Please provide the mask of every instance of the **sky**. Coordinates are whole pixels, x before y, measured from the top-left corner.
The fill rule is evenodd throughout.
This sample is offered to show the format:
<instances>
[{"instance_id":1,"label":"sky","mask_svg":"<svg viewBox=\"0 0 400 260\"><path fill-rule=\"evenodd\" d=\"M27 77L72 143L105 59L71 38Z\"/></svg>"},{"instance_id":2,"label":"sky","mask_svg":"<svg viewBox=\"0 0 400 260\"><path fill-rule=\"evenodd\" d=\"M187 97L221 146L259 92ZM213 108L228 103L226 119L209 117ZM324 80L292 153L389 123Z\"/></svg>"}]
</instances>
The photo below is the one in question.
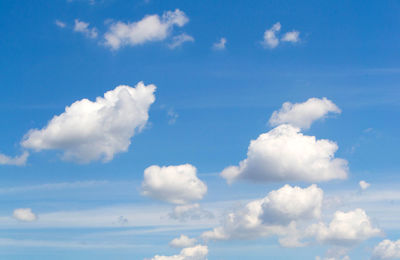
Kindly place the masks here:
<instances>
[{"instance_id":1,"label":"sky","mask_svg":"<svg viewBox=\"0 0 400 260\"><path fill-rule=\"evenodd\" d=\"M396 1L229 1L95 0L15 1L0 1L0 119L0 259L17 260L115 260L219 260L302 259L331 260L400 259L400 186L399 167L400 59L400 3Z\"/></svg>"}]
</instances>

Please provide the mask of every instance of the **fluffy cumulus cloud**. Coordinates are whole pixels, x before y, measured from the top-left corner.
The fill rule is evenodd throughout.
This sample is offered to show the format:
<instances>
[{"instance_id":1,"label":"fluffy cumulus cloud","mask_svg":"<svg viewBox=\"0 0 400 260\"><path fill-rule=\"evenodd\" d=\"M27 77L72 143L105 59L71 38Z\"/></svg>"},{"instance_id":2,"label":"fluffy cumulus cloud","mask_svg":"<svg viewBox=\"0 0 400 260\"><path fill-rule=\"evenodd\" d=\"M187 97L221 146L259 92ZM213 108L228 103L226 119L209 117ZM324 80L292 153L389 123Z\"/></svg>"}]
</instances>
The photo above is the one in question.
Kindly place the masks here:
<instances>
[{"instance_id":1,"label":"fluffy cumulus cloud","mask_svg":"<svg viewBox=\"0 0 400 260\"><path fill-rule=\"evenodd\" d=\"M171 166L165 166L161 167L154 165L147 168L144 172L144 179L142 183L142 194L156 199L176 204L185 204L193 201L202 199L207 191L207 186L197 176L197 169L193 166L189 164L183 164L185 165Z\"/></svg>"},{"instance_id":2,"label":"fluffy cumulus cloud","mask_svg":"<svg viewBox=\"0 0 400 260\"><path fill-rule=\"evenodd\" d=\"M369 188L370 187L370 183L367 182L363 180L359 182L359 185L362 190L365 190Z\"/></svg>"},{"instance_id":3,"label":"fluffy cumulus cloud","mask_svg":"<svg viewBox=\"0 0 400 260\"><path fill-rule=\"evenodd\" d=\"M341 113L341 111L333 102L325 97L321 99L317 98L309 98L306 102L293 104L289 102L285 102L282 107L279 111L274 111L269 121L270 125L275 126L282 124L290 124L296 127L304 129L308 129L314 121L325 117L329 113Z\"/></svg>"},{"instance_id":4,"label":"fluffy cumulus cloud","mask_svg":"<svg viewBox=\"0 0 400 260\"><path fill-rule=\"evenodd\" d=\"M189 20L185 13L178 9L174 11L166 11L161 17L158 15L151 15L145 16L142 20L131 23L117 22L111 24L109 30L104 34L105 41L105 45L110 47L111 49L116 50L124 46L133 46L143 44L152 41L161 41L166 39L170 35L174 26L183 27Z\"/></svg>"},{"instance_id":5,"label":"fluffy cumulus cloud","mask_svg":"<svg viewBox=\"0 0 400 260\"><path fill-rule=\"evenodd\" d=\"M98 34L98 33L96 28L91 28L89 27L89 23L84 22L77 19L75 19L74 22L74 31L77 32L83 33L86 37L91 38L97 38ZM59 25L58 23L57 25ZM64 26L65 28L65 25Z\"/></svg>"},{"instance_id":6,"label":"fluffy cumulus cloud","mask_svg":"<svg viewBox=\"0 0 400 260\"><path fill-rule=\"evenodd\" d=\"M382 234L381 230L373 226L370 219L364 210L359 208L352 211L346 212L339 211L335 212L334 216L331 222L327 225L323 223L316 224L311 226L308 232L314 235L318 241L327 244L342 246L351 246L363 241L372 237L378 236Z\"/></svg>"},{"instance_id":7,"label":"fluffy cumulus cloud","mask_svg":"<svg viewBox=\"0 0 400 260\"><path fill-rule=\"evenodd\" d=\"M280 39L285 42L290 42L295 43L299 41L300 39L300 32L295 30L290 32L285 33L283 37Z\"/></svg>"},{"instance_id":8,"label":"fluffy cumulus cloud","mask_svg":"<svg viewBox=\"0 0 400 260\"><path fill-rule=\"evenodd\" d=\"M146 260L207 260L208 251L208 247L204 245L196 245L196 246L184 248L181 251L178 255L167 256L157 255L152 258Z\"/></svg>"},{"instance_id":9,"label":"fluffy cumulus cloud","mask_svg":"<svg viewBox=\"0 0 400 260\"><path fill-rule=\"evenodd\" d=\"M345 179L347 176L348 169L346 160L333 157L338 148L337 144L329 140L322 139L318 140L313 136L302 135L300 129L290 125L285 124L277 127L266 133L260 135L256 140L252 140L248 148L247 158L239 163L239 166L231 166L224 169L221 174L229 183L237 179L244 179L267 182L272 181L306 181L315 182L326 181L334 179Z\"/></svg>"},{"instance_id":10,"label":"fluffy cumulus cloud","mask_svg":"<svg viewBox=\"0 0 400 260\"><path fill-rule=\"evenodd\" d=\"M182 235L178 238L176 238L172 240L169 244L171 247L178 248L183 248L190 247L194 246L197 241L195 238L189 238L188 236Z\"/></svg>"},{"instance_id":11,"label":"fluffy cumulus cloud","mask_svg":"<svg viewBox=\"0 0 400 260\"><path fill-rule=\"evenodd\" d=\"M21 143L23 147L33 149L37 151L44 150L54 149L63 151L63 159L70 160L86 163L95 160L111 161L116 153L127 151L133 137L135 133L143 129L147 122L148 118L148 111L150 106L155 100L154 92L156 88L153 84L145 86L141 81L135 88L123 85L117 87L113 90L106 92L103 97L97 97L94 102L87 99L83 99L75 102L71 105L66 107L65 112L52 118L45 128L39 129L32 129L26 134Z\"/></svg>"},{"instance_id":12,"label":"fluffy cumulus cloud","mask_svg":"<svg viewBox=\"0 0 400 260\"><path fill-rule=\"evenodd\" d=\"M176 36L175 35L172 39L172 41L168 46L169 48L174 49L182 45L183 43L188 42L194 42L194 38L191 36L184 33L181 34Z\"/></svg>"},{"instance_id":13,"label":"fluffy cumulus cloud","mask_svg":"<svg viewBox=\"0 0 400 260\"><path fill-rule=\"evenodd\" d=\"M276 35L281 29L281 24L278 22L271 27L271 28L266 30L264 33L264 39L263 44L265 47L274 48L278 46L279 42L279 40L277 36Z\"/></svg>"},{"instance_id":14,"label":"fluffy cumulus cloud","mask_svg":"<svg viewBox=\"0 0 400 260\"><path fill-rule=\"evenodd\" d=\"M250 202L243 207L235 210L227 215L222 225L211 230L203 233L202 237L207 240L247 239L273 235L278 235L282 237L281 244L288 245L301 245L296 239L296 222L317 219L320 217L323 197L323 191L315 185L312 185L307 188L294 187L286 185L278 190L272 191L263 199L255 200Z\"/></svg>"},{"instance_id":15,"label":"fluffy cumulus cloud","mask_svg":"<svg viewBox=\"0 0 400 260\"><path fill-rule=\"evenodd\" d=\"M372 259L378 260L391 259L400 259L400 240L394 241L390 241L392 240L385 239L376 246L373 251Z\"/></svg>"},{"instance_id":16,"label":"fluffy cumulus cloud","mask_svg":"<svg viewBox=\"0 0 400 260\"><path fill-rule=\"evenodd\" d=\"M15 209L13 213L13 217L16 219L20 221L27 222L31 222L36 220L37 218L37 217L32 211L30 208L18 208L20 209Z\"/></svg>"},{"instance_id":17,"label":"fluffy cumulus cloud","mask_svg":"<svg viewBox=\"0 0 400 260\"><path fill-rule=\"evenodd\" d=\"M300 32L295 30L288 32L286 32L279 40L278 34L280 33L281 29L281 24L278 22L264 32L264 38L262 43L265 48L275 49L280 43L280 41L284 42L295 43L300 41Z\"/></svg>"},{"instance_id":18,"label":"fluffy cumulus cloud","mask_svg":"<svg viewBox=\"0 0 400 260\"><path fill-rule=\"evenodd\" d=\"M21 166L26 164L27 159L29 155L29 153L25 151L25 152L23 153L19 156L11 157L0 153L0 165L12 165Z\"/></svg>"},{"instance_id":19,"label":"fluffy cumulus cloud","mask_svg":"<svg viewBox=\"0 0 400 260\"><path fill-rule=\"evenodd\" d=\"M197 203L193 203L195 204L190 204L180 205L176 206L173 210L169 215L170 218L178 220L184 222L188 220L189 220L210 219L215 217L214 216L211 212L204 209Z\"/></svg>"},{"instance_id":20,"label":"fluffy cumulus cloud","mask_svg":"<svg viewBox=\"0 0 400 260\"><path fill-rule=\"evenodd\" d=\"M224 50L226 48L226 44L227 42L226 38L222 37L223 38L219 38L221 39L213 44L213 49L216 50Z\"/></svg>"}]
</instances>

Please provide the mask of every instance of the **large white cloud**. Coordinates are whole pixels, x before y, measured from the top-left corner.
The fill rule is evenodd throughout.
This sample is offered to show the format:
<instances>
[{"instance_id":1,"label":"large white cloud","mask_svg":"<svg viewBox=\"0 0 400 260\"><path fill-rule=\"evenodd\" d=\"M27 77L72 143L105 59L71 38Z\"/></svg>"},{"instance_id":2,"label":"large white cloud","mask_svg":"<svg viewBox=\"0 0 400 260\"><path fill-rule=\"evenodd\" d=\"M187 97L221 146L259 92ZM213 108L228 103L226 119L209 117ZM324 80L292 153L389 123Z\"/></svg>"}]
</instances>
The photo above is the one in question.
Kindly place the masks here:
<instances>
[{"instance_id":1,"label":"large white cloud","mask_svg":"<svg viewBox=\"0 0 400 260\"><path fill-rule=\"evenodd\" d=\"M306 129L310 127L313 122L324 117L329 113L341 113L341 110L331 101L324 97L323 99L315 98L309 98L306 102L293 104L289 102L284 103L279 111L274 111L269 121L272 126L276 126L282 124L290 124L296 127Z\"/></svg>"},{"instance_id":2,"label":"large white cloud","mask_svg":"<svg viewBox=\"0 0 400 260\"><path fill-rule=\"evenodd\" d=\"M337 144L329 140L322 139L318 140L313 136L307 136L302 134L299 128L284 124L277 127L266 133L260 135L257 139L250 142L247 154L247 158L239 163L239 166L231 166L224 169L221 174L229 183L237 179L244 179L267 182L272 181L306 181L315 182L326 181L334 179L346 179L348 170L346 160L333 157L338 148Z\"/></svg>"},{"instance_id":3,"label":"large white cloud","mask_svg":"<svg viewBox=\"0 0 400 260\"><path fill-rule=\"evenodd\" d=\"M20 221L27 222L31 222L36 220L37 218L37 217L32 211L30 208L18 208L20 209L15 209L13 213L13 217L16 219Z\"/></svg>"},{"instance_id":4,"label":"large white cloud","mask_svg":"<svg viewBox=\"0 0 400 260\"><path fill-rule=\"evenodd\" d=\"M252 201L243 207L229 213L226 217L222 225L211 230L203 233L202 237L207 240L247 239L273 235L275 234L283 237L282 241L287 245L300 244L295 241L296 222L319 218L321 213L321 208L323 197L323 191L314 184L306 188L294 187L286 185L278 190L270 192L265 198ZM288 236L294 236L292 240Z\"/></svg>"},{"instance_id":5,"label":"large white cloud","mask_svg":"<svg viewBox=\"0 0 400 260\"><path fill-rule=\"evenodd\" d=\"M157 255L152 258L146 260L207 260L208 251L208 247L204 245L196 245L196 246L184 248L181 251L178 255L167 256Z\"/></svg>"},{"instance_id":6,"label":"large white cloud","mask_svg":"<svg viewBox=\"0 0 400 260\"><path fill-rule=\"evenodd\" d=\"M376 246L373 251L372 259L377 259L375 260L382 259L380 260L389 259L400 259L400 240L394 241L390 241L392 240L385 239Z\"/></svg>"},{"instance_id":7,"label":"large white cloud","mask_svg":"<svg viewBox=\"0 0 400 260\"><path fill-rule=\"evenodd\" d=\"M194 166L188 164L173 166L165 166L161 167L154 165L147 168L144 172L144 179L142 183L142 194L156 199L176 204L185 204L193 201L202 199L207 191L207 186L196 176L197 170Z\"/></svg>"},{"instance_id":8,"label":"large white cloud","mask_svg":"<svg viewBox=\"0 0 400 260\"><path fill-rule=\"evenodd\" d=\"M150 41L161 41L165 39L170 35L174 26L183 27L189 20L185 13L178 9L174 11L166 11L161 17L157 15L151 15L145 16L142 20L131 23L117 22L112 24L104 36L106 45L115 50L127 45L133 46L143 44Z\"/></svg>"},{"instance_id":9,"label":"large white cloud","mask_svg":"<svg viewBox=\"0 0 400 260\"><path fill-rule=\"evenodd\" d=\"M311 226L308 232L314 235L317 239L319 241L326 244L330 244L342 246L351 246L369 238L381 235L382 231L378 228L374 227L373 226L370 219L366 213L363 209L358 208L352 211L346 212L336 211L333 218L331 222L327 225L323 223L316 224Z\"/></svg>"},{"instance_id":10,"label":"large white cloud","mask_svg":"<svg viewBox=\"0 0 400 260\"><path fill-rule=\"evenodd\" d=\"M12 165L21 166L26 164L27 159L29 155L29 153L25 151L21 155L13 157L8 156L0 153L0 165Z\"/></svg>"},{"instance_id":11,"label":"large white cloud","mask_svg":"<svg viewBox=\"0 0 400 260\"><path fill-rule=\"evenodd\" d=\"M85 99L80 100L75 102L71 105L66 107L65 112L52 118L45 128L40 129L32 129L26 134L21 143L23 147L33 149L37 151L53 149L62 150L64 159L85 163L96 160L110 161L116 153L127 151L135 132L142 130L146 124L148 119L148 111L150 106L155 100L154 92L156 88L153 84L145 86L141 81L134 88L124 85L119 86L112 90L105 93L103 97L97 97L95 102Z\"/></svg>"}]
</instances>

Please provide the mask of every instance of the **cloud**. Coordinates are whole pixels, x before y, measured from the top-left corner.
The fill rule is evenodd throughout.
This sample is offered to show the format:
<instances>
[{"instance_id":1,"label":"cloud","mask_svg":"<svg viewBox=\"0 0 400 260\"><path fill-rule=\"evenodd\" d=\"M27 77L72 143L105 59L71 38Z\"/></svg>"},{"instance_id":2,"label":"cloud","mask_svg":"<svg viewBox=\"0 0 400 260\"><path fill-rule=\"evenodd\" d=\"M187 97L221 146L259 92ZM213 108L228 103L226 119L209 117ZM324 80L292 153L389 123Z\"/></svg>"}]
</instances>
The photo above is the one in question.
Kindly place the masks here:
<instances>
[{"instance_id":1,"label":"cloud","mask_svg":"<svg viewBox=\"0 0 400 260\"><path fill-rule=\"evenodd\" d=\"M83 33L86 37L91 38L97 38L98 34L97 29L95 28L89 28L89 23L84 22L77 19L75 19L74 22L74 31L77 32Z\"/></svg>"},{"instance_id":2,"label":"cloud","mask_svg":"<svg viewBox=\"0 0 400 260\"><path fill-rule=\"evenodd\" d=\"M271 126L275 126L286 123L304 129L308 129L314 121L324 118L328 113L341 113L341 110L331 101L324 97L323 99L315 98L309 98L306 102L293 104L289 102L284 103L279 111L274 111L270 119L269 118L269 123Z\"/></svg>"},{"instance_id":3,"label":"cloud","mask_svg":"<svg viewBox=\"0 0 400 260\"><path fill-rule=\"evenodd\" d=\"M296 30L289 32L285 33L283 37L280 39L285 42L290 42L295 43L299 41L301 39L299 38L300 32L298 31L294 31Z\"/></svg>"},{"instance_id":4,"label":"cloud","mask_svg":"<svg viewBox=\"0 0 400 260\"><path fill-rule=\"evenodd\" d=\"M21 166L25 165L28 157L29 157L29 153L25 151L22 155L13 157L10 157L6 155L0 153L0 165L10 165Z\"/></svg>"},{"instance_id":5,"label":"cloud","mask_svg":"<svg viewBox=\"0 0 400 260\"><path fill-rule=\"evenodd\" d=\"M173 210L169 215L170 218L178 220L182 222L189 220L209 219L214 218L214 215L210 212L206 210L202 209L198 203L194 203L196 204L189 204L176 206Z\"/></svg>"},{"instance_id":6,"label":"cloud","mask_svg":"<svg viewBox=\"0 0 400 260\"><path fill-rule=\"evenodd\" d=\"M376 246L375 247L373 251L372 258L377 260L380 259L382 260L387 259L399 259L400 257L400 240L394 241L390 241L392 240L385 239Z\"/></svg>"},{"instance_id":7,"label":"cloud","mask_svg":"<svg viewBox=\"0 0 400 260\"><path fill-rule=\"evenodd\" d=\"M226 44L227 42L226 38L222 37L219 41L213 44L213 49L216 50L224 50L226 48Z\"/></svg>"},{"instance_id":8,"label":"cloud","mask_svg":"<svg viewBox=\"0 0 400 260\"><path fill-rule=\"evenodd\" d=\"M311 226L309 230L313 235L315 235L318 241L327 244L331 244L341 246L351 246L369 238L381 235L383 233L380 229L373 227L369 217L363 209L359 208L348 212L336 211L332 220L327 226L323 223L316 224Z\"/></svg>"},{"instance_id":9,"label":"cloud","mask_svg":"<svg viewBox=\"0 0 400 260\"><path fill-rule=\"evenodd\" d=\"M59 27L61 28L65 28L66 26L67 25L63 22L59 20L55 20L55 24Z\"/></svg>"},{"instance_id":10,"label":"cloud","mask_svg":"<svg viewBox=\"0 0 400 260\"><path fill-rule=\"evenodd\" d=\"M225 178L230 183L237 179L245 179L258 182L285 181L300 181L317 182L326 181L334 179L346 179L348 170L346 160L333 157L338 148L337 143L324 139L317 140L314 136L303 135L298 128L288 125L281 125L268 132L260 135L256 140L252 140L248 148L247 158L240 162L238 166L232 166L225 168L220 175Z\"/></svg>"},{"instance_id":11,"label":"cloud","mask_svg":"<svg viewBox=\"0 0 400 260\"><path fill-rule=\"evenodd\" d=\"M365 182L367 181L361 180L359 183L360 188L363 190L365 190L369 188L370 187L370 183Z\"/></svg>"},{"instance_id":12,"label":"cloud","mask_svg":"<svg viewBox=\"0 0 400 260\"><path fill-rule=\"evenodd\" d=\"M184 33L181 34L176 36L175 35L172 39L172 42L167 46L171 49L174 49L182 45L183 43L188 42L194 42L194 38L191 36Z\"/></svg>"},{"instance_id":13,"label":"cloud","mask_svg":"<svg viewBox=\"0 0 400 260\"><path fill-rule=\"evenodd\" d=\"M146 43L152 41L161 41L166 39L170 35L174 26L183 27L189 20L185 13L178 9L174 11L167 11L160 17L157 15L150 15L146 16L140 21L131 23L117 22L110 25L109 30L104 34L105 45L110 47L111 49L116 50L124 46L134 46Z\"/></svg>"},{"instance_id":14,"label":"cloud","mask_svg":"<svg viewBox=\"0 0 400 260\"><path fill-rule=\"evenodd\" d=\"M65 112L52 118L45 128L40 129L31 129L24 137L21 143L23 147L33 149L37 151L54 149L63 151L63 159L85 163L95 160L102 160L105 162L112 160L116 153L127 151L131 143L130 139L146 125L148 118L148 111L151 104L155 101L154 92L156 88L153 84L145 86L141 81L134 88L124 85L119 86L112 90L105 93L103 97L97 97L95 102L85 99L80 100L75 102L71 105L66 107Z\"/></svg>"},{"instance_id":15,"label":"cloud","mask_svg":"<svg viewBox=\"0 0 400 260\"><path fill-rule=\"evenodd\" d=\"M169 109L167 112L167 115L169 119L168 122L169 125L171 125L175 124L177 119L178 119L179 116L177 112L176 113L173 109Z\"/></svg>"},{"instance_id":16,"label":"cloud","mask_svg":"<svg viewBox=\"0 0 400 260\"><path fill-rule=\"evenodd\" d=\"M157 255L152 258L146 260L207 260L208 251L208 247L204 245L197 245L193 247L188 247L181 250L180 254L171 256L165 256Z\"/></svg>"},{"instance_id":17,"label":"cloud","mask_svg":"<svg viewBox=\"0 0 400 260\"><path fill-rule=\"evenodd\" d=\"M278 22L277 21L271 28L266 30L264 33L264 38L263 45L272 49L273 48L277 47L279 44L279 40L276 36L276 33L280 31L281 29L281 24Z\"/></svg>"},{"instance_id":18,"label":"cloud","mask_svg":"<svg viewBox=\"0 0 400 260\"><path fill-rule=\"evenodd\" d=\"M176 204L185 204L193 201L202 199L207 191L207 185L196 177L197 169L188 163L183 165L173 166L165 166L161 167L154 165L147 168L144 172L144 180L142 183L142 194L156 199Z\"/></svg>"},{"instance_id":19,"label":"cloud","mask_svg":"<svg viewBox=\"0 0 400 260\"><path fill-rule=\"evenodd\" d=\"M323 197L323 191L315 185L312 185L307 188L293 187L288 184L278 190L271 191L265 198L252 201L247 204L243 207L237 209L227 215L222 225L211 230L203 233L202 237L207 240L248 239L273 235L278 235L283 237L282 242L287 245L301 245L296 238L296 222L313 219L319 219L321 212L321 208Z\"/></svg>"},{"instance_id":20,"label":"cloud","mask_svg":"<svg viewBox=\"0 0 400 260\"><path fill-rule=\"evenodd\" d=\"M194 246L197 241L196 239L187 237L188 236L182 235L178 238L176 238L172 240L169 244L172 247L177 248L181 248L190 247Z\"/></svg>"},{"instance_id":21,"label":"cloud","mask_svg":"<svg viewBox=\"0 0 400 260\"><path fill-rule=\"evenodd\" d=\"M16 219L20 221L27 222L31 222L36 220L37 218L37 217L32 211L30 208L18 208L20 209L15 209L13 213L13 217Z\"/></svg>"}]
</instances>

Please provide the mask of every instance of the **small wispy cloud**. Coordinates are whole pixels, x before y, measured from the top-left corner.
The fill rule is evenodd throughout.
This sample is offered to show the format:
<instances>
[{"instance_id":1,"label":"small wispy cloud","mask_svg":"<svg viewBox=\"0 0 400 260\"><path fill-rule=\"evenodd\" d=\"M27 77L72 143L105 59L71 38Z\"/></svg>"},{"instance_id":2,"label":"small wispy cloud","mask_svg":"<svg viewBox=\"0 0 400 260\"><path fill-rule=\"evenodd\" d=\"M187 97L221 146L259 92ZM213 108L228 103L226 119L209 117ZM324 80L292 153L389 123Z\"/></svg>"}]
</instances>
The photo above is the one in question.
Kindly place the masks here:
<instances>
[{"instance_id":1,"label":"small wispy cloud","mask_svg":"<svg viewBox=\"0 0 400 260\"><path fill-rule=\"evenodd\" d=\"M89 23L75 19L74 22L75 22L74 27L74 31L77 32L83 33L86 37L91 38L97 38L98 34L98 32L96 28L95 27L91 28L89 27Z\"/></svg>"},{"instance_id":2,"label":"small wispy cloud","mask_svg":"<svg viewBox=\"0 0 400 260\"><path fill-rule=\"evenodd\" d=\"M183 43L188 42L194 42L194 38L191 36L184 33L173 37L172 40L172 42L167 46L171 49L174 49L182 45Z\"/></svg>"},{"instance_id":3,"label":"small wispy cloud","mask_svg":"<svg viewBox=\"0 0 400 260\"><path fill-rule=\"evenodd\" d=\"M55 20L56 27L57 26L61 28L65 28L66 27L66 23L63 22L59 20Z\"/></svg>"},{"instance_id":4,"label":"small wispy cloud","mask_svg":"<svg viewBox=\"0 0 400 260\"><path fill-rule=\"evenodd\" d=\"M21 166L25 165L28 157L29 157L29 153L28 152L24 152L22 155L13 157L8 156L0 153L0 165L10 165Z\"/></svg>"},{"instance_id":5,"label":"small wispy cloud","mask_svg":"<svg viewBox=\"0 0 400 260\"><path fill-rule=\"evenodd\" d=\"M223 38L219 38L221 39L213 44L213 49L216 50L222 50L226 49L226 45L227 41L226 38L222 37Z\"/></svg>"}]
</instances>

